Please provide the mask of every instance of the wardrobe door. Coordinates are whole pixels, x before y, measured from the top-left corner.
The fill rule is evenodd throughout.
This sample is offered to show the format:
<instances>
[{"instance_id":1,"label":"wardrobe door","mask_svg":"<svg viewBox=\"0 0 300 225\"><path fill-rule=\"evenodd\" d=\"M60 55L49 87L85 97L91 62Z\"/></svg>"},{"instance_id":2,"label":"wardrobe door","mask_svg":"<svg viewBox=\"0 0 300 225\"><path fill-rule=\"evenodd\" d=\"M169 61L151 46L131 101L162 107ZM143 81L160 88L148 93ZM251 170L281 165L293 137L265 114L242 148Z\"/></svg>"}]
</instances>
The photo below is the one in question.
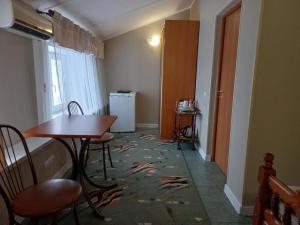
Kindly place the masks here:
<instances>
[{"instance_id":1,"label":"wardrobe door","mask_svg":"<svg viewBox=\"0 0 300 225\"><path fill-rule=\"evenodd\" d=\"M198 21L186 21L166 20L164 30L162 64L161 91L161 116L160 120L161 134L161 139L170 140L174 138L174 132L173 134L174 126L176 102L181 99L193 99L195 94L196 72L198 45L199 23ZM183 127L184 123L182 123Z\"/></svg>"}]
</instances>

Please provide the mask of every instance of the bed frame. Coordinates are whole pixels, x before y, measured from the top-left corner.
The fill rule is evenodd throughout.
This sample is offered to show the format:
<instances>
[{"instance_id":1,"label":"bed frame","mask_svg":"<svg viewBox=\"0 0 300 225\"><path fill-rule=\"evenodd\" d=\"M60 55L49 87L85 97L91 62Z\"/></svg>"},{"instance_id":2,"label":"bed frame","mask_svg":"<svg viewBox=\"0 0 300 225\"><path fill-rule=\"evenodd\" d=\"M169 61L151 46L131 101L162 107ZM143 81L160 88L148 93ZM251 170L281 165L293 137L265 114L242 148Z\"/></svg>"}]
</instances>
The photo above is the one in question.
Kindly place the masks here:
<instances>
[{"instance_id":1,"label":"bed frame","mask_svg":"<svg viewBox=\"0 0 300 225\"><path fill-rule=\"evenodd\" d=\"M255 206L253 218L253 225L292 225L292 214L296 219L296 224L294 219L293 221L293 225L295 224L300 225L300 192L293 190L281 181L276 177L276 171L273 167L273 163L274 157L272 153L266 153L264 160L264 165L259 167L258 177L259 187L258 191L258 195L255 202ZM284 209L280 210L283 205ZM280 211L284 211L281 214Z\"/></svg>"}]
</instances>

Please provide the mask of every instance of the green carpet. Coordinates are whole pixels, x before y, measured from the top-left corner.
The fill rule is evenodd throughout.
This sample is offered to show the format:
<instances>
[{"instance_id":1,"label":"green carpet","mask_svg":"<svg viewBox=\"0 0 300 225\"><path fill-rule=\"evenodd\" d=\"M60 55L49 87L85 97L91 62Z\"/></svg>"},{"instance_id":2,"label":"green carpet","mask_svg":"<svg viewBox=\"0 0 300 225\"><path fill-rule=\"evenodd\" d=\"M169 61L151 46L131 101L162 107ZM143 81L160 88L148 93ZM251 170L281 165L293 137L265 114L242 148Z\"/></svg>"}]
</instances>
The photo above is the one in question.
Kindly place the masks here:
<instances>
[{"instance_id":1,"label":"green carpet","mask_svg":"<svg viewBox=\"0 0 300 225\"><path fill-rule=\"evenodd\" d=\"M185 159L181 151L177 150L176 143L167 143L159 141L158 130L154 129L144 129L134 133L129 133L115 134L115 138L110 144L114 168L110 168L108 156L106 158L108 182L117 182L119 186L115 189L106 193L99 202L96 196L92 199L102 208L102 213L106 219L101 220L93 214L92 210L84 204L78 207L78 212L81 225L95 225L99 224L118 225L193 225L200 224L205 225L210 224L204 208L186 164ZM103 181L103 177L102 164L101 160L102 156L99 152L91 152L87 169L95 181ZM71 214L60 223L62 224L75 224ZM187 147L184 151L191 151Z\"/></svg>"}]
</instances>

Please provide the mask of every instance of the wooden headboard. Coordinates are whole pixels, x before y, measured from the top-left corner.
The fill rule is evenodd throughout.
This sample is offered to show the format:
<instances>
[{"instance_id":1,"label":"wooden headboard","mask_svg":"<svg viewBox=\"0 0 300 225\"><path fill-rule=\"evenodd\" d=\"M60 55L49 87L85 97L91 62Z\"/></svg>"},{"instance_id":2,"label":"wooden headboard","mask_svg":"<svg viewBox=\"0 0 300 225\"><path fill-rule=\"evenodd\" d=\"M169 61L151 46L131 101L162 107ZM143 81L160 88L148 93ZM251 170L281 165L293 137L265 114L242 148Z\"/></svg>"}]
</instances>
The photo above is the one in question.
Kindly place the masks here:
<instances>
[{"instance_id":1,"label":"wooden headboard","mask_svg":"<svg viewBox=\"0 0 300 225\"><path fill-rule=\"evenodd\" d=\"M264 160L264 165L259 167L258 178L259 185L258 194L255 202L255 206L253 220L253 225L292 225L292 215L296 220L296 224L300 225L300 192L295 191L276 177L276 171L273 167L273 163L274 157L272 153L266 153ZM283 212L280 212L281 205L283 208Z\"/></svg>"}]
</instances>

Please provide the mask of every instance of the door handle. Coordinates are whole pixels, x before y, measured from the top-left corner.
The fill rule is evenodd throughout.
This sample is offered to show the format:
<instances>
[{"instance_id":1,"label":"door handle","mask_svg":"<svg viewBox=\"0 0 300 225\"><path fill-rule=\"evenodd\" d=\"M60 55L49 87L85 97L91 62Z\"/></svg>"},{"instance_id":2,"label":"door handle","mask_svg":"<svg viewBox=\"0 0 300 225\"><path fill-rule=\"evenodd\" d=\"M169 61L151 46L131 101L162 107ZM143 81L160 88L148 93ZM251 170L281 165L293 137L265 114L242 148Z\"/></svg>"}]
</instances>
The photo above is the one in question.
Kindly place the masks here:
<instances>
[{"instance_id":1,"label":"door handle","mask_svg":"<svg viewBox=\"0 0 300 225\"><path fill-rule=\"evenodd\" d=\"M218 97L222 97L224 92L222 90L218 90L220 91L217 91L217 95Z\"/></svg>"}]
</instances>

